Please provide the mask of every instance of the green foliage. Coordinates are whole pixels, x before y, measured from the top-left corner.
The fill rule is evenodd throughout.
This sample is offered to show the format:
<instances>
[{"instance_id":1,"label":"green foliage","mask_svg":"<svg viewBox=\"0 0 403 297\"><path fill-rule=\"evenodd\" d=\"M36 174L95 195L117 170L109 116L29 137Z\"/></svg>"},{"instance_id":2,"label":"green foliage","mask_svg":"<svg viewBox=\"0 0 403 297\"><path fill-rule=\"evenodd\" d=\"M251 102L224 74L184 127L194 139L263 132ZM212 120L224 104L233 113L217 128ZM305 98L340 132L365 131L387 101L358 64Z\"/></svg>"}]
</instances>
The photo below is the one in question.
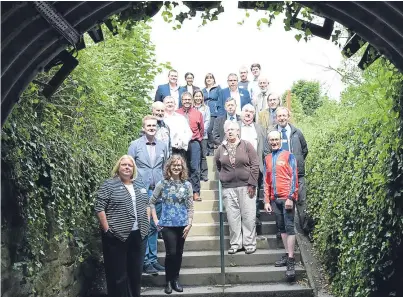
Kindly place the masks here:
<instances>
[{"instance_id":1,"label":"green foliage","mask_svg":"<svg viewBox=\"0 0 403 297\"><path fill-rule=\"evenodd\" d=\"M315 110L323 104L323 99L320 93L320 85L319 81L298 80L298 81L293 83L291 90L291 93L301 102L304 114L311 117L315 111Z\"/></svg>"},{"instance_id":2,"label":"green foliage","mask_svg":"<svg viewBox=\"0 0 403 297\"><path fill-rule=\"evenodd\" d=\"M120 35L114 37L105 29L106 42L94 45L90 39L86 40L87 48L79 53L79 66L63 84L53 97L49 100L41 96L38 86L32 83L22 96L20 104L14 108L2 131L2 161L10 170L9 174L18 194L15 198L21 201L20 210L27 225L24 248L18 251L17 261L22 261L29 275L35 275L46 258L47 247L54 242L68 241L80 251L76 258L78 262L83 261L86 253L89 236L97 227L93 206L96 191L102 181L109 176L111 168L119 156L127 152L128 144L138 136L142 117L149 112L149 94L153 87L152 82L163 65L157 65L154 55L154 46L150 43L149 26L142 22L138 22L127 31L126 24L119 25ZM57 70L53 69L49 73L39 75L35 80L46 83Z\"/></svg>"},{"instance_id":3,"label":"green foliage","mask_svg":"<svg viewBox=\"0 0 403 297\"><path fill-rule=\"evenodd\" d=\"M403 104L403 78L393 67L383 61L377 61L363 73L360 84L351 83L343 93L340 104L334 101L324 100L323 105L317 109L315 114L302 120L298 125L304 132L310 147L310 153L307 160L307 172L309 212L315 222L315 246L330 277L332 291L337 296L367 297L372 296L401 296L403 292L399 278L403 273L402 262L403 217Z\"/></svg>"}]
</instances>

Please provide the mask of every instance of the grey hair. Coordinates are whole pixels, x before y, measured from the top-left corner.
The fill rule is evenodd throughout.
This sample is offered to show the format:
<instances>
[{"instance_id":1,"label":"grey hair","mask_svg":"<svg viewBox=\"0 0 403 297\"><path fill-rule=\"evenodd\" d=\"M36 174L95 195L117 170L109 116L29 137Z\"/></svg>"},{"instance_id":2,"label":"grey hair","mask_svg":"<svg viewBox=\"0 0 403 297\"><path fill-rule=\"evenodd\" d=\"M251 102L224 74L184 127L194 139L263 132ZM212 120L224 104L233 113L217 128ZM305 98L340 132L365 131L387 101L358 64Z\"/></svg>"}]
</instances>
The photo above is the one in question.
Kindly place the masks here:
<instances>
[{"instance_id":1,"label":"grey hair","mask_svg":"<svg viewBox=\"0 0 403 297\"><path fill-rule=\"evenodd\" d=\"M273 130L269 132L268 135L269 140L270 138L270 136L274 136L275 135L279 137L281 140L281 135L279 131L275 130Z\"/></svg>"},{"instance_id":2,"label":"grey hair","mask_svg":"<svg viewBox=\"0 0 403 297\"><path fill-rule=\"evenodd\" d=\"M165 104L163 102L159 101L155 101L152 105L152 109L154 109L160 107L165 108Z\"/></svg>"},{"instance_id":3,"label":"grey hair","mask_svg":"<svg viewBox=\"0 0 403 297\"><path fill-rule=\"evenodd\" d=\"M242 107L242 113L246 111L247 109L249 110L253 110L255 113L255 109L253 105L249 103L245 105Z\"/></svg>"},{"instance_id":4,"label":"grey hair","mask_svg":"<svg viewBox=\"0 0 403 297\"><path fill-rule=\"evenodd\" d=\"M238 122L234 122L230 120L226 120L224 124L224 131L226 132L230 126L234 125L238 131L240 130L240 126L239 126Z\"/></svg>"}]
</instances>

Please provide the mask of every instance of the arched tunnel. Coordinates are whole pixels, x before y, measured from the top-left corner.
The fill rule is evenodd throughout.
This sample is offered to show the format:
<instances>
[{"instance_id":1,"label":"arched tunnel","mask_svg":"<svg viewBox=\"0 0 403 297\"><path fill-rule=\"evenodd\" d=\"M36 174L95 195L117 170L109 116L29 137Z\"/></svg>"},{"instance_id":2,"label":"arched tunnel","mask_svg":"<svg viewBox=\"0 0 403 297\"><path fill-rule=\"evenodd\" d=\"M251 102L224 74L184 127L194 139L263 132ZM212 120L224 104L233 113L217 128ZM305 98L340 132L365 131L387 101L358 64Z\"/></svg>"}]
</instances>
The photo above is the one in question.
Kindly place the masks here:
<instances>
[{"instance_id":1,"label":"arched tunnel","mask_svg":"<svg viewBox=\"0 0 403 297\"><path fill-rule=\"evenodd\" d=\"M2 42L1 51L2 62L1 67L1 108L2 126L13 107L19 100L21 94L39 72L48 70L60 62L64 65L50 82L44 87L43 94L50 97L62 82L77 65L78 61L64 50L69 46L79 49L83 48L82 37L87 31L95 37L103 38L98 25L102 23L111 24L108 20L112 15L123 12L129 12L133 19L142 19L154 16L165 3L156 1L130 2L113 1L103 2L97 1L23 2L12 1L1 3L2 16L1 23ZM343 52L348 56L354 54L361 46L364 41L369 43L364 60L362 64L370 64L371 60L383 55L389 59L399 70L403 71L403 2L389 2L385 1L369 2L350 1L346 2L325 2L298 2L310 8L317 14L325 18L323 26L315 25L304 21L304 27L309 28L312 33L323 38L330 39L335 21L345 26L351 33L351 37L344 47ZM220 6L220 1L195 2L191 1L183 3L194 10L203 10ZM238 8L255 8L257 2L249 1L238 1ZM371 56L367 53L371 47L375 48L376 54ZM271 2L263 2L259 9L265 9Z\"/></svg>"},{"instance_id":2,"label":"arched tunnel","mask_svg":"<svg viewBox=\"0 0 403 297\"><path fill-rule=\"evenodd\" d=\"M134 20L143 20L155 16L167 2L157 1L60 1L52 2L2 1L1 6L1 56L2 60L1 67L1 121L2 127L23 93L39 72L47 72L55 66L62 66L47 83L41 85L43 97L50 98L78 65L80 61L75 58L76 51L85 49L83 34L87 32L95 42L103 41L103 34L100 25L104 23L113 34L118 34L111 21L113 15L119 14L124 18L130 18ZM403 74L403 2L371 1L297 1L303 6L310 8L313 14L321 17L325 20L321 26L298 18L299 10L290 12L292 16L290 26L296 28L296 22L302 22L302 29L308 29L315 36L331 41L336 22L344 26L349 33L349 37L341 49L344 56L351 57L365 46L364 54L358 65L363 70L382 55L388 60ZM184 1L191 11L203 11L220 7L221 1ZM275 3L284 4L283 2L257 1L238 1L238 9L252 9L257 7L261 10L265 10ZM7 284L12 286L17 284Z\"/></svg>"}]
</instances>

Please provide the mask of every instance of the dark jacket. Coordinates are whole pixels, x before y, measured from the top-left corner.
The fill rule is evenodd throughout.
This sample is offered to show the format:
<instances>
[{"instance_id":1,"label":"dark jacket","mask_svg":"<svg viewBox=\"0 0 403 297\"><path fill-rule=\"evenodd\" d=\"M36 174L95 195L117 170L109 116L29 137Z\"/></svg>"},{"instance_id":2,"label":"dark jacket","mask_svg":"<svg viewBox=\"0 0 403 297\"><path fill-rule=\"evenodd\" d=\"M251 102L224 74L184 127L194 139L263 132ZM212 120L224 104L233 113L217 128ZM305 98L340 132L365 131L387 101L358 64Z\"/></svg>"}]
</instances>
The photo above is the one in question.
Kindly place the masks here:
<instances>
[{"instance_id":1,"label":"dark jacket","mask_svg":"<svg viewBox=\"0 0 403 297\"><path fill-rule=\"evenodd\" d=\"M105 212L109 227L116 238L124 242L128 237L131 231L136 218L131 195L119 177L115 177L106 180L99 189L95 205L96 214L105 210ZM136 198L136 204L137 220L142 239L144 239L148 234L150 224L147 215L147 207L149 207L149 199L147 191L140 177L138 177L133 182Z\"/></svg>"},{"instance_id":2,"label":"dark jacket","mask_svg":"<svg viewBox=\"0 0 403 297\"><path fill-rule=\"evenodd\" d=\"M225 135L224 128L224 124L227 119L227 114L223 115L225 116L218 117L214 122L214 125L212 133L213 138L213 142L217 145L219 145L221 144L223 140ZM241 120L239 115L236 115L237 121L239 121Z\"/></svg>"},{"instance_id":3,"label":"dark jacket","mask_svg":"<svg viewBox=\"0 0 403 297\"><path fill-rule=\"evenodd\" d=\"M219 177L223 188L233 188L246 186L250 185L257 186L259 173L259 164L256 151L248 141L240 140L236 150L235 164L235 168L231 165L226 145L228 141L224 141L218 148L215 153L214 159L216 164L217 169L219 172Z\"/></svg>"},{"instance_id":4,"label":"dark jacket","mask_svg":"<svg viewBox=\"0 0 403 297\"><path fill-rule=\"evenodd\" d=\"M250 94L248 90L242 88L238 88L239 93L240 97L240 102L241 106L240 109L242 109L244 105L248 104L252 104L251 98ZM229 88L224 88L226 89L222 89L221 93L224 103L227 99L227 98L231 97L231 92Z\"/></svg>"},{"instance_id":5,"label":"dark jacket","mask_svg":"<svg viewBox=\"0 0 403 297\"><path fill-rule=\"evenodd\" d=\"M224 101L221 94L221 90L220 86L214 86L216 87L212 87L208 92L206 88L205 87L202 91L204 96L204 102L209 106L210 110L210 115L216 117L222 116L226 113L224 107Z\"/></svg>"},{"instance_id":6,"label":"dark jacket","mask_svg":"<svg viewBox=\"0 0 403 297\"><path fill-rule=\"evenodd\" d=\"M169 83L166 84L160 85L159 85L156 91L155 98L154 102L155 101L159 101L163 102L163 99L167 96L171 96ZM179 100L179 104L178 108L182 107L181 96L184 91L185 90L181 87L178 88Z\"/></svg>"},{"instance_id":7,"label":"dark jacket","mask_svg":"<svg viewBox=\"0 0 403 297\"><path fill-rule=\"evenodd\" d=\"M297 165L298 175L299 177L303 177L305 174L305 160L308 154L308 148L307 143L301 131L301 130L290 124L288 125L291 127L290 142L290 150L292 154L294 154L295 157L297 161ZM278 125L276 125L275 127L276 131L278 129Z\"/></svg>"}]
</instances>

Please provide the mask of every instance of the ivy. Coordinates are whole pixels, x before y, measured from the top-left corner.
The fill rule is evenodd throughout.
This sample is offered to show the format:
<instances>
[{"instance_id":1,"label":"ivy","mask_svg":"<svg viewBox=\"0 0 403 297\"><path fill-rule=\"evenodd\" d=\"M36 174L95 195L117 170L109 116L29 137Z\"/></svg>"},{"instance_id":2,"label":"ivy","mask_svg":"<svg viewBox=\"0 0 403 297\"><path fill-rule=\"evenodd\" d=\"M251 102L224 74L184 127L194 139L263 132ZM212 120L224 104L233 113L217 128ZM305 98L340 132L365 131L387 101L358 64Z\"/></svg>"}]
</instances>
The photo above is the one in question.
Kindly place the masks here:
<instances>
[{"instance_id":1,"label":"ivy","mask_svg":"<svg viewBox=\"0 0 403 297\"><path fill-rule=\"evenodd\" d=\"M111 167L119 156L127 152L128 143L137 137L141 124L142 117L149 112L149 104L152 100L148 94L152 91L154 78L166 65L157 65L154 53L154 46L150 41L150 27L144 22L130 23L114 21L119 28L120 35L114 36L104 29L106 42L95 45L90 39L86 39L87 48L79 52L78 57L80 64L52 98L47 99L42 96L40 86L47 82L58 69L53 69L48 73L41 73L22 95L19 105L15 107L2 130L2 165L8 170L4 173L14 188L19 202L19 212L26 227L23 241L19 246L13 266L17 269L23 269L27 276L35 277L52 251L51 247L60 242L74 248L76 264L85 260L90 253L89 243L91 236L97 229L97 221L93 211L93 206L97 189L102 181L110 175ZM5 222L3 229L9 223Z\"/></svg>"},{"instance_id":2,"label":"ivy","mask_svg":"<svg viewBox=\"0 0 403 297\"><path fill-rule=\"evenodd\" d=\"M310 153L307 160L307 173L309 212L315 223L314 238L316 248L329 275L332 290L335 296L373 297L378 296L401 296L403 293L399 278L402 274L403 204L403 128L403 77L390 63L382 60L376 62L359 77L361 84L350 83L342 95L340 103L325 100L313 116L308 116L298 123L304 132L310 145ZM353 69L342 69L347 73Z\"/></svg>"}]
</instances>

